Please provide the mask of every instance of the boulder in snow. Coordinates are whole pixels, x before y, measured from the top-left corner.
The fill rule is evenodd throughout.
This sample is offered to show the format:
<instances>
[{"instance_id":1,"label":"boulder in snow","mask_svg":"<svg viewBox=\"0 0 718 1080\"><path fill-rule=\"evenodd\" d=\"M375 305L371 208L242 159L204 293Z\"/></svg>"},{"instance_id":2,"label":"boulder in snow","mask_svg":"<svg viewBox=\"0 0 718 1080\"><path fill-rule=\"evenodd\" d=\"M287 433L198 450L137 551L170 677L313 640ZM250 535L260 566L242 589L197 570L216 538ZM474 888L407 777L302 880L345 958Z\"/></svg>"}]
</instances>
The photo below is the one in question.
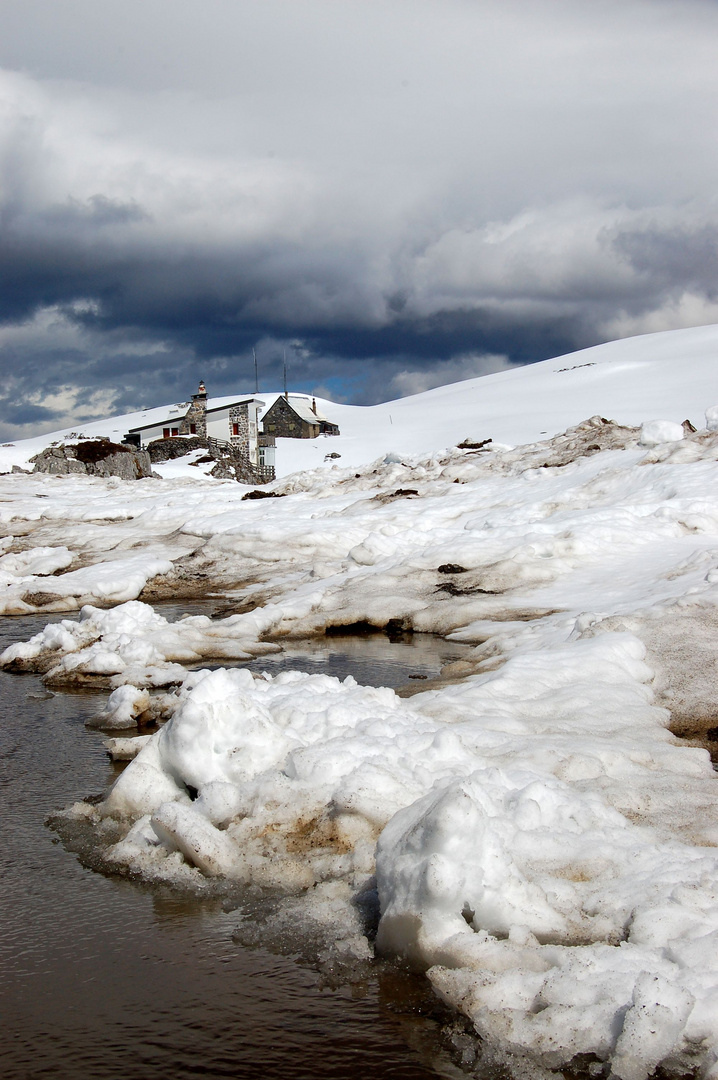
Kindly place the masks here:
<instances>
[{"instance_id":1,"label":"boulder in snow","mask_svg":"<svg viewBox=\"0 0 718 1080\"><path fill-rule=\"evenodd\" d=\"M106 439L101 439L65 445L48 447L30 460L35 464L35 471L57 475L82 474L98 476L117 476L126 480L142 479L152 475L150 458L147 452L139 450L131 450L125 446L113 443Z\"/></svg>"}]
</instances>

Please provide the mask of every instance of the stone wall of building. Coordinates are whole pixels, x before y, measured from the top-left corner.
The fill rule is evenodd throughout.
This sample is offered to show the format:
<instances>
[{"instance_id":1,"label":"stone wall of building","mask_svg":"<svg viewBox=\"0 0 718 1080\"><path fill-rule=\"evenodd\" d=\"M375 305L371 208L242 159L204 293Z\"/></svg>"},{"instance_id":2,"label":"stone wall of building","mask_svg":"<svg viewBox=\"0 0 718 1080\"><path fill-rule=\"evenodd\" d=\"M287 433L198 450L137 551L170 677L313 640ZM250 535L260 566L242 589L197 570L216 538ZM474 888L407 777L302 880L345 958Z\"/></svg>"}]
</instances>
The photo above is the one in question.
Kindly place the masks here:
<instances>
[{"instance_id":1,"label":"stone wall of building","mask_svg":"<svg viewBox=\"0 0 718 1080\"><path fill-rule=\"evenodd\" d=\"M196 435L201 438L205 438L207 433L206 426L206 394L198 394L193 395L191 403L185 416L180 423L179 432L180 435Z\"/></svg>"},{"instance_id":2,"label":"stone wall of building","mask_svg":"<svg viewBox=\"0 0 718 1080\"><path fill-rule=\"evenodd\" d=\"M229 411L229 424L230 442L234 445L243 448L247 453L249 448L249 425L248 406L246 402L232 407Z\"/></svg>"},{"instance_id":3,"label":"stone wall of building","mask_svg":"<svg viewBox=\"0 0 718 1080\"><path fill-rule=\"evenodd\" d=\"M279 397L265 415L263 422L263 429L265 433L276 437L297 438L315 438L319 433L319 421L314 425L308 423L299 417L283 397Z\"/></svg>"}]
</instances>

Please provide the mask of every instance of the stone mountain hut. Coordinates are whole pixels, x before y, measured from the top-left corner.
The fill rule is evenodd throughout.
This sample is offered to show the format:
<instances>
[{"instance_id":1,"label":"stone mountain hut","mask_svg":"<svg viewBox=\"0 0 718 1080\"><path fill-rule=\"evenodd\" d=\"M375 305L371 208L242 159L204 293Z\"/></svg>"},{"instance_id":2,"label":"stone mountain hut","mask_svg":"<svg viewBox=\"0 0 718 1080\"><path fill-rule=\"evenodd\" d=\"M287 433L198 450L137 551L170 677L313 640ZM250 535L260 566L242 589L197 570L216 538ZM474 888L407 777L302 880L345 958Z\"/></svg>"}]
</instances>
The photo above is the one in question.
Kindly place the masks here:
<instances>
[{"instance_id":1,"label":"stone mountain hut","mask_svg":"<svg viewBox=\"0 0 718 1080\"><path fill-rule=\"evenodd\" d=\"M293 394L287 394L278 397L263 417L263 434L269 437L313 439L321 434L332 435L340 435L339 427L323 415L317 407L315 399Z\"/></svg>"}]
</instances>

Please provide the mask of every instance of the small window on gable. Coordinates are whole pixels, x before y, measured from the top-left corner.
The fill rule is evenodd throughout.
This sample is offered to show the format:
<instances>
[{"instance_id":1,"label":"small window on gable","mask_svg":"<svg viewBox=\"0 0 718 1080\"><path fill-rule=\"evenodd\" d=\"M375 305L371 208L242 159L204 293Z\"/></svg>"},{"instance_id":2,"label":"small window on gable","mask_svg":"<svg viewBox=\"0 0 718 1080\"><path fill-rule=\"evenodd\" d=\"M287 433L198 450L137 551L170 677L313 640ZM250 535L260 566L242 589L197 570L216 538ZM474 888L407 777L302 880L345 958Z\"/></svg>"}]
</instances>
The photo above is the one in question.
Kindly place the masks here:
<instances>
[{"instance_id":1,"label":"small window on gable","mask_svg":"<svg viewBox=\"0 0 718 1080\"><path fill-rule=\"evenodd\" d=\"M239 424L237 423L233 423L232 428L233 426L233 435L238 437L240 433L239 428Z\"/></svg>"}]
</instances>

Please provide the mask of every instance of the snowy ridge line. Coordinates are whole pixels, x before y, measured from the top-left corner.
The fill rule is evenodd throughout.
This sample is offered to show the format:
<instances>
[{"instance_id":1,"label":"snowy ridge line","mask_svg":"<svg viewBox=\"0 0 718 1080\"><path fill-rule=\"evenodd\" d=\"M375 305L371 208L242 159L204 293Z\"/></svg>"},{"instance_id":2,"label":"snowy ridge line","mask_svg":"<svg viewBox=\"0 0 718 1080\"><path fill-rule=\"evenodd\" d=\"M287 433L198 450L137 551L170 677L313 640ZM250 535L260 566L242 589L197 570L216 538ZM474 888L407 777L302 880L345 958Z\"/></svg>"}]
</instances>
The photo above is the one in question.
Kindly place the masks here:
<instances>
[{"instance_id":1,"label":"snowy ridge line","mask_svg":"<svg viewBox=\"0 0 718 1080\"><path fill-rule=\"evenodd\" d=\"M374 887L378 892L377 947L422 966L441 997L468 1016L491 1051L524 1076L529 1060L549 1070L592 1059L621 1080L644 1080L655 1067L718 1077L718 825L713 728L714 667L718 622L718 434L661 421L636 428L593 418L548 441L474 454L456 449L420 459L394 455L363 469L318 470L279 482L288 497L243 504L239 485L202 487L177 479L148 492L102 487L107 519L87 523L87 488L71 479L37 487L40 477L8 477L4 491L22 493L6 521L20 525L7 574L61 583L69 556L111 571L113 558L168 559L167 580L248 583L236 591L240 611L219 620L196 615L170 622L136 599L106 611L92 605L4 652L0 664L40 672L55 685L101 678L113 689L100 725L129 730L141 717L168 721L146 741L99 805L77 804L68 817L90 831L104 861L146 878L192 888L223 881L287 892L296 909L317 899L335 911L337 941L360 961L372 955L371 933L349 914ZM187 672L183 665L219 656L241 659L298 637L357 622L391 623L465 640L473 649L435 688L403 701L392 690L296 672L255 677L245 669Z\"/></svg>"}]
</instances>

